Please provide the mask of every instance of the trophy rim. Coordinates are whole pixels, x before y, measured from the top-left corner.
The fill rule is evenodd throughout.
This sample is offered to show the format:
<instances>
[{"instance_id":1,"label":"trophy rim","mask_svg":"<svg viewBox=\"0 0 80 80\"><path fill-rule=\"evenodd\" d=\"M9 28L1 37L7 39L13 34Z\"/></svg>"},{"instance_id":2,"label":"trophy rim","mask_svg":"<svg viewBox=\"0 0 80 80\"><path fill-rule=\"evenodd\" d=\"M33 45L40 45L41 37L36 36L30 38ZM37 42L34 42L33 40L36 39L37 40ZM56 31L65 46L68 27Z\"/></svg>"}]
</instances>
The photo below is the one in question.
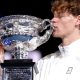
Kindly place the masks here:
<instances>
[{"instance_id":1,"label":"trophy rim","mask_svg":"<svg viewBox=\"0 0 80 80\"><path fill-rule=\"evenodd\" d=\"M24 19L28 19L31 20L29 19L33 20L37 20L37 19L42 21L42 19L38 17L30 15L6 15L8 16L4 16L0 18L0 23L6 21L6 20L15 19L22 19L20 18Z\"/></svg>"}]
</instances>

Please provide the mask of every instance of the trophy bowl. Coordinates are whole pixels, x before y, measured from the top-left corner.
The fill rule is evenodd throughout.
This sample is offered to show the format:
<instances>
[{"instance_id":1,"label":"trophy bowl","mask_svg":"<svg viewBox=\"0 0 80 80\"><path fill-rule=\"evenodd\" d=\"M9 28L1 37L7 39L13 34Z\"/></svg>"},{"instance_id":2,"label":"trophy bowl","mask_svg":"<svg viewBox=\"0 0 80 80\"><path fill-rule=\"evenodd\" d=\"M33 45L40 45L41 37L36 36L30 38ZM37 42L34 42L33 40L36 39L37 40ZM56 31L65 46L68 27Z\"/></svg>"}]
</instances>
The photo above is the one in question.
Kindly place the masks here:
<instances>
[{"instance_id":1,"label":"trophy bowl","mask_svg":"<svg viewBox=\"0 0 80 80\"><path fill-rule=\"evenodd\" d=\"M51 33L52 35L52 28L50 22L50 20L49 19L45 19L43 20L39 18L33 16L25 15L9 15L11 16L6 16L1 18L0 21L0 40L2 44L3 45L5 50L8 52L10 52L13 56L14 54L14 58L17 59L26 59L29 51L33 51L34 50L39 46L47 41L48 41L48 38L49 40Z\"/></svg>"}]
</instances>

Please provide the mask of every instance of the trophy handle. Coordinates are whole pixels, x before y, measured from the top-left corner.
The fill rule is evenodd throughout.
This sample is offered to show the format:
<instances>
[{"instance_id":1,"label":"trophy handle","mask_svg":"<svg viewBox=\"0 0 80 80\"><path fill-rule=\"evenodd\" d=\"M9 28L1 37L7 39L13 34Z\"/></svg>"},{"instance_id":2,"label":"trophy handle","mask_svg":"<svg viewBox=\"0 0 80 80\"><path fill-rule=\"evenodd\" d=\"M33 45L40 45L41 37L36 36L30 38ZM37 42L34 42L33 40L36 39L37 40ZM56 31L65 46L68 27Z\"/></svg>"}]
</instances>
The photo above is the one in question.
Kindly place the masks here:
<instances>
[{"instance_id":1,"label":"trophy handle","mask_svg":"<svg viewBox=\"0 0 80 80\"><path fill-rule=\"evenodd\" d=\"M42 29L39 31L39 40L41 40L37 42L40 44L40 45L46 42L46 40L47 42L50 37L52 33L53 29L51 25L51 21L48 19L44 19L41 24Z\"/></svg>"},{"instance_id":2,"label":"trophy handle","mask_svg":"<svg viewBox=\"0 0 80 80\"><path fill-rule=\"evenodd\" d=\"M51 27L51 20L47 19L44 19L41 24L43 25L41 26L45 29L48 29L46 28Z\"/></svg>"}]
</instances>

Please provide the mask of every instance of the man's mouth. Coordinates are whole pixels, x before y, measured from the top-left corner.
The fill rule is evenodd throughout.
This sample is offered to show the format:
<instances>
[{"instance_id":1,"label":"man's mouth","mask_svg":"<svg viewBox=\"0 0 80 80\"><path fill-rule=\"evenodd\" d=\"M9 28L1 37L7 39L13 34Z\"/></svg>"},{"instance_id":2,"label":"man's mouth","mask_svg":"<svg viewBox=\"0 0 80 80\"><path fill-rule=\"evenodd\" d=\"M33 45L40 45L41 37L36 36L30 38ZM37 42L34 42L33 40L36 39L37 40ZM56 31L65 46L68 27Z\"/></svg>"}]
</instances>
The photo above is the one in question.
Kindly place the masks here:
<instances>
[{"instance_id":1,"label":"man's mouth","mask_svg":"<svg viewBox=\"0 0 80 80\"><path fill-rule=\"evenodd\" d=\"M58 27L56 26L54 26L53 31L54 32L58 31Z\"/></svg>"},{"instance_id":2,"label":"man's mouth","mask_svg":"<svg viewBox=\"0 0 80 80\"><path fill-rule=\"evenodd\" d=\"M56 30L57 28L57 26L55 26L54 25L53 30Z\"/></svg>"}]
</instances>

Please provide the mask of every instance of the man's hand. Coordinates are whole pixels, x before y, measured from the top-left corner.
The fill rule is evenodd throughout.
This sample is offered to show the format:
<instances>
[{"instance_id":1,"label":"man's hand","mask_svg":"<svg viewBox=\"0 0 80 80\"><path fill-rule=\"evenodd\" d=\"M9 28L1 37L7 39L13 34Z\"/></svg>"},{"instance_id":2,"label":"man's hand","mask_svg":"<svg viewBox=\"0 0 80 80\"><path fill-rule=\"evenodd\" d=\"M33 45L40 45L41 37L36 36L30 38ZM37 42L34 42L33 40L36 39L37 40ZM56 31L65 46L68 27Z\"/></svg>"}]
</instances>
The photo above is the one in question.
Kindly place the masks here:
<instances>
[{"instance_id":1,"label":"man's hand","mask_svg":"<svg viewBox=\"0 0 80 80\"><path fill-rule=\"evenodd\" d=\"M3 63L4 61L4 49L2 45L0 45L0 63Z\"/></svg>"}]
</instances>

